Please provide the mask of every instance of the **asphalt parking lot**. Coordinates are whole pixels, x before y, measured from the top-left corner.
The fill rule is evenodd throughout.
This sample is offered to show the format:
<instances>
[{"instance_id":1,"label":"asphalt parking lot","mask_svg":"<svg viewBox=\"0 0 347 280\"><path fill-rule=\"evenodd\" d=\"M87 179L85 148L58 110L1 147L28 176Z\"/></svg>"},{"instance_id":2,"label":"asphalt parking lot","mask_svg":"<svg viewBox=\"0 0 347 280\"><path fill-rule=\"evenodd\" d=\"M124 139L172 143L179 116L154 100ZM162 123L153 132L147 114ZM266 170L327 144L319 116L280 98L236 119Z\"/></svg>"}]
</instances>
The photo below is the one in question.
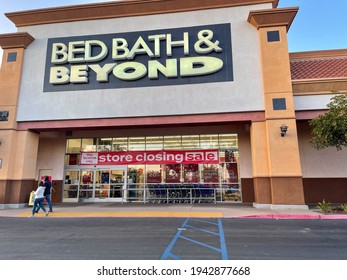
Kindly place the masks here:
<instances>
[{"instance_id":1,"label":"asphalt parking lot","mask_svg":"<svg viewBox=\"0 0 347 280\"><path fill-rule=\"evenodd\" d=\"M127 260L150 260L171 259L194 260L220 260L224 259L235 260L279 260L283 259L302 260L347 260L347 220L287 220L265 219L232 219L210 218L82 218L38 219L2 217L0 221L0 259L5 260Z\"/></svg>"}]
</instances>

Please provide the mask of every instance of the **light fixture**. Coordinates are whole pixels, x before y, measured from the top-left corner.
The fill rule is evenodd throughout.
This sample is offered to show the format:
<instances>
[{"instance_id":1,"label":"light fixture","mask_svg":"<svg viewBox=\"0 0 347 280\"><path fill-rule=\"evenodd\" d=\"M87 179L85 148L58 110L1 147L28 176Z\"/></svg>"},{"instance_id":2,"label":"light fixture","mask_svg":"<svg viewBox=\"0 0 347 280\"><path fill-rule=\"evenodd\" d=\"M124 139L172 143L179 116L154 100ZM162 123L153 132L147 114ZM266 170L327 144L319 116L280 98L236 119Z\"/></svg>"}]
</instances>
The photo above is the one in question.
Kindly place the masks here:
<instances>
[{"instance_id":1,"label":"light fixture","mask_svg":"<svg viewBox=\"0 0 347 280\"><path fill-rule=\"evenodd\" d=\"M281 133L281 137L284 137L285 136L288 129L288 126L286 124L282 124L280 127Z\"/></svg>"}]
</instances>

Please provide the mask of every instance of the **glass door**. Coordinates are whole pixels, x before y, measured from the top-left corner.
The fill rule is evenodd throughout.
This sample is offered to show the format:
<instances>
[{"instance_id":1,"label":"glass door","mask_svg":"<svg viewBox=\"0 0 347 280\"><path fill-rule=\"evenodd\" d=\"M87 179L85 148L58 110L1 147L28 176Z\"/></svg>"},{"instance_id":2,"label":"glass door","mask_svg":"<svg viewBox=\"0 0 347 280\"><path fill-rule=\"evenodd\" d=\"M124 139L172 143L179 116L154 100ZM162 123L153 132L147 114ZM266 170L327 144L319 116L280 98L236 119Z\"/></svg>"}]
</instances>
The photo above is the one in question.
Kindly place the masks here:
<instances>
[{"instance_id":1,"label":"glass door","mask_svg":"<svg viewBox=\"0 0 347 280\"><path fill-rule=\"evenodd\" d=\"M65 170L64 195L64 201L96 202L119 202L126 201L126 195L125 188L127 180L127 170L126 166L116 166L112 167L105 167L85 169L75 170Z\"/></svg>"},{"instance_id":2,"label":"glass door","mask_svg":"<svg viewBox=\"0 0 347 280\"><path fill-rule=\"evenodd\" d=\"M94 202L121 202L124 200L124 196L125 192L124 191L126 184L126 174L127 172L126 167L120 166L113 166L115 167L97 168L95 169L94 182Z\"/></svg>"},{"instance_id":3,"label":"glass door","mask_svg":"<svg viewBox=\"0 0 347 280\"><path fill-rule=\"evenodd\" d=\"M94 201L98 202L103 201L108 201L108 200L110 193L110 169L107 169L103 168L101 169L97 169L95 170L94 191Z\"/></svg>"},{"instance_id":4,"label":"glass door","mask_svg":"<svg viewBox=\"0 0 347 280\"><path fill-rule=\"evenodd\" d=\"M109 197L109 201L113 201L122 202L122 201L126 200L126 194L125 190L127 175L127 171L126 167L113 167L110 171L110 186Z\"/></svg>"},{"instance_id":5,"label":"glass door","mask_svg":"<svg viewBox=\"0 0 347 280\"><path fill-rule=\"evenodd\" d=\"M93 202L94 200L94 188L95 174L95 170L90 169L86 170L82 169L80 173L80 180L79 197L79 201L89 201Z\"/></svg>"},{"instance_id":6,"label":"glass door","mask_svg":"<svg viewBox=\"0 0 347 280\"><path fill-rule=\"evenodd\" d=\"M75 170L70 169L72 170L66 170L65 173L65 178L63 192L63 202L78 202L78 194L80 175L80 171L79 169Z\"/></svg>"}]
</instances>

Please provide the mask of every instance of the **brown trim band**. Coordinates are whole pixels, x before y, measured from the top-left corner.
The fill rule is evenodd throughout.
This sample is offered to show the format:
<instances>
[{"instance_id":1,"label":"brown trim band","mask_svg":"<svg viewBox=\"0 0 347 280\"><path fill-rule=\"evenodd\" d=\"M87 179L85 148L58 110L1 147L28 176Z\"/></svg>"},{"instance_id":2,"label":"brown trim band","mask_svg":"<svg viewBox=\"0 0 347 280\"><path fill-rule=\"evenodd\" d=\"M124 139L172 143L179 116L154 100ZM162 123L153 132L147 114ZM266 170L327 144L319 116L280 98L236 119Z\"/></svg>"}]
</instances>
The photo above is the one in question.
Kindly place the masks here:
<instances>
[{"instance_id":1,"label":"brown trim band","mask_svg":"<svg viewBox=\"0 0 347 280\"><path fill-rule=\"evenodd\" d=\"M294 7L290 8L273 9L254 11L250 11L248 19L248 22L258 29L261 28L267 27L282 26L286 26L287 30L288 31L293 20L297 13L299 9L298 7Z\"/></svg>"},{"instance_id":2,"label":"brown trim band","mask_svg":"<svg viewBox=\"0 0 347 280\"><path fill-rule=\"evenodd\" d=\"M6 13L5 15L18 27L54 23L101 19L125 17L171 13L210 9L261 4L271 3L274 8L278 6L278 0L192 0L128 0L124 1L117 1L80 5L68 6L64 6L53 8L40 9L27 11Z\"/></svg>"},{"instance_id":3,"label":"brown trim band","mask_svg":"<svg viewBox=\"0 0 347 280\"><path fill-rule=\"evenodd\" d=\"M313 110L309 111L296 111L296 119L299 120L310 120L319 116L327 112L329 110Z\"/></svg>"},{"instance_id":4,"label":"brown trim band","mask_svg":"<svg viewBox=\"0 0 347 280\"><path fill-rule=\"evenodd\" d=\"M28 203L30 194L31 191L36 189L37 185L36 186L33 179L20 179L18 180L0 180L0 204L17 204Z\"/></svg>"},{"instance_id":5,"label":"brown trim band","mask_svg":"<svg viewBox=\"0 0 347 280\"><path fill-rule=\"evenodd\" d=\"M297 52L289 53L290 61L297 60L307 59L320 58L327 58L346 57L347 55L347 49L337 49L335 50L323 50L315 51Z\"/></svg>"},{"instance_id":6,"label":"brown trim band","mask_svg":"<svg viewBox=\"0 0 347 280\"><path fill-rule=\"evenodd\" d=\"M341 94L347 92L347 78L326 78L324 79L316 79L296 80L292 80L292 87L294 96L304 95L308 95L335 94L335 92Z\"/></svg>"},{"instance_id":7,"label":"brown trim band","mask_svg":"<svg viewBox=\"0 0 347 280\"><path fill-rule=\"evenodd\" d=\"M347 199L347 177L343 178L303 178L305 201L307 203L315 203L322 202L324 198L325 202L336 203L346 203Z\"/></svg>"},{"instance_id":8,"label":"brown trim band","mask_svg":"<svg viewBox=\"0 0 347 280\"><path fill-rule=\"evenodd\" d=\"M345 82L347 79L344 77L335 77L331 78L324 78L306 79L302 79L292 80L292 84L294 85L299 84L304 84L321 83L339 82Z\"/></svg>"},{"instance_id":9,"label":"brown trim band","mask_svg":"<svg viewBox=\"0 0 347 280\"><path fill-rule=\"evenodd\" d=\"M264 112L247 112L243 113L207 114L190 115L170 116L135 117L127 118L88 119L78 120L64 120L42 121L18 122L18 130L52 130L63 129L61 130L70 129L102 128L111 127L140 126L163 125L198 124L196 125L213 123L214 124L218 123L239 122L247 122L264 120L265 116Z\"/></svg>"},{"instance_id":10,"label":"brown trim band","mask_svg":"<svg viewBox=\"0 0 347 280\"><path fill-rule=\"evenodd\" d=\"M3 49L22 48L27 48L34 40L34 39L29 33L25 32L17 32L19 33L14 33L0 34L0 45Z\"/></svg>"}]
</instances>

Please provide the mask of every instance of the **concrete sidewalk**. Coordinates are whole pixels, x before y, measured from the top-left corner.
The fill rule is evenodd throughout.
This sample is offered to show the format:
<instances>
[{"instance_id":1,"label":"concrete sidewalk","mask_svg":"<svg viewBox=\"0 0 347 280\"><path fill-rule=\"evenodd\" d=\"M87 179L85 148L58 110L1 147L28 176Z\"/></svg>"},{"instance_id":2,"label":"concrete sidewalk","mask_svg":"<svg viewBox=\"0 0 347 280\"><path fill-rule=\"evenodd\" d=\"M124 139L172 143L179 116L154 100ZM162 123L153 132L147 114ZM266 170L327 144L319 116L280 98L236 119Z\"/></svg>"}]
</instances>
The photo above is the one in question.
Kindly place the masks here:
<instances>
[{"instance_id":1,"label":"concrete sidewalk","mask_svg":"<svg viewBox=\"0 0 347 280\"><path fill-rule=\"evenodd\" d=\"M97 217L178 217L223 218L252 218L275 219L347 219L347 214L322 214L316 209L283 209L279 210L263 209L254 208L252 204L172 204L144 204L136 203L119 204L121 203L68 203L54 204L53 207L54 212L49 214L48 218L74 218ZM28 217L31 213L32 208L28 206L27 208L11 209L4 209L0 210L0 217ZM35 216L36 218L45 217L41 209Z\"/></svg>"}]
</instances>

